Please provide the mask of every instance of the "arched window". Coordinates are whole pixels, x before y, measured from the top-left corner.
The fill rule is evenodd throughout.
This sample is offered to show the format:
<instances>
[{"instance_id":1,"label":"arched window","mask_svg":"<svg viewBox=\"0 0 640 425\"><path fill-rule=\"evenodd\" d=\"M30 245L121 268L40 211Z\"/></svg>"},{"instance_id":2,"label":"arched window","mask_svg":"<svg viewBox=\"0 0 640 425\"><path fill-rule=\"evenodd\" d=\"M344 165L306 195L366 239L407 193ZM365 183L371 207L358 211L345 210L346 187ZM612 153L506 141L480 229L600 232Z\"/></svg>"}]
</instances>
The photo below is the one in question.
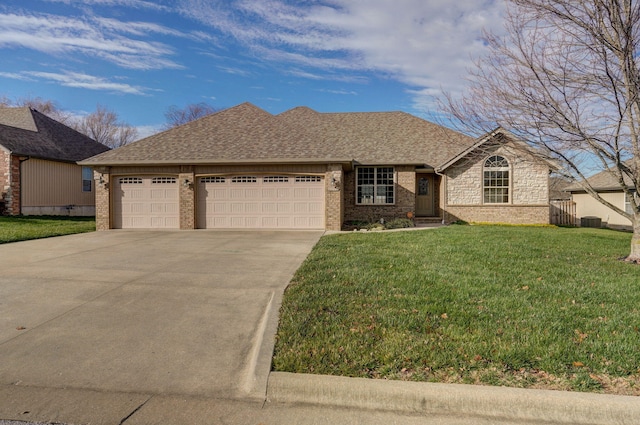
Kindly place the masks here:
<instances>
[{"instance_id":1,"label":"arched window","mask_svg":"<svg viewBox=\"0 0 640 425\"><path fill-rule=\"evenodd\" d=\"M503 156L494 155L485 160L483 171L483 179L484 203L492 204L509 203L509 189L510 185L509 178L509 163Z\"/></svg>"}]
</instances>

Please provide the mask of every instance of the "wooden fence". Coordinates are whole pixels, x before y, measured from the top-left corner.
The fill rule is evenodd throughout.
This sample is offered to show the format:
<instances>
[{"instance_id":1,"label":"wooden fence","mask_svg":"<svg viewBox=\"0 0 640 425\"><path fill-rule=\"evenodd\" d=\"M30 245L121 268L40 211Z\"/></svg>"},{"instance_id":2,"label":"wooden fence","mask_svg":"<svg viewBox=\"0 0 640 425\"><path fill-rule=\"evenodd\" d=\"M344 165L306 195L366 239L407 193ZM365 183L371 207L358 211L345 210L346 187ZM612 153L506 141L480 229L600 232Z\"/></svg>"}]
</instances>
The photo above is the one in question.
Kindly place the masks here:
<instances>
[{"instance_id":1,"label":"wooden fence","mask_svg":"<svg viewBox=\"0 0 640 425\"><path fill-rule=\"evenodd\" d=\"M575 226L577 225L576 218L576 206L575 202L568 200L561 200L559 201L550 201L550 223L556 225L564 225Z\"/></svg>"}]
</instances>

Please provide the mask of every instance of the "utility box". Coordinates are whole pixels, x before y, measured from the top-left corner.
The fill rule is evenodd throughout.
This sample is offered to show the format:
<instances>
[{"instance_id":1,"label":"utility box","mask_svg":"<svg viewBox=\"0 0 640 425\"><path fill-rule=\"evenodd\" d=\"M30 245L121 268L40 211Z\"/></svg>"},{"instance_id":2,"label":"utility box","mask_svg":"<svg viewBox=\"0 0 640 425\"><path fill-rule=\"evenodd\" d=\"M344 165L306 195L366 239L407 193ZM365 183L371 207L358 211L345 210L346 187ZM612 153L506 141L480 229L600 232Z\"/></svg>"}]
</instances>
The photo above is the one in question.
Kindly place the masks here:
<instances>
[{"instance_id":1,"label":"utility box","mask_svg":"<svg viewBox=\"0 0 640 425\"><path fill-rule=\"evenodd\" d=\"M602 226L602 221L600 217L590 216L586 216L588 217L582 217L581 220L581 227L596 228L601 228Z\"/></svg>"}]
</instances>

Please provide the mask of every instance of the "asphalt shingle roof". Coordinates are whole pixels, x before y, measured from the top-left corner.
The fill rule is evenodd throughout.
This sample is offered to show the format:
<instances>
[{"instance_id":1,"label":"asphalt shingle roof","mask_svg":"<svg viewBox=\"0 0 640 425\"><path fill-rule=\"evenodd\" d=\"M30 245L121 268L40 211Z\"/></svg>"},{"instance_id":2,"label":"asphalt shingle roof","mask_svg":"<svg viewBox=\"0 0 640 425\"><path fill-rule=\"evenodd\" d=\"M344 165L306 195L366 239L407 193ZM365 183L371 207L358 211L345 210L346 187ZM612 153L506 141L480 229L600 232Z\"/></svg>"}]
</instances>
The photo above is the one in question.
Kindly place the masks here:
<instances>
[{"instance_id":1,"label":"asphalt shingle roof","mask_svg":"<svg viewBox=\"0 0 640 425\"><path fill-rule=\"evenodd\" d=\"M109 150L109 148L59 122L52 119L34 109L25 107L21 108L0 108L0 145L9 150L12 154L28 156L44 159L71 162L77 162Z\"/></svg>"},{"instance_id":2,"label":"asphalt shingle roof","mask_svg":"<svg viewBox=\"0 0 640 425\"><path fill-rule=\"evenodd\" d=\"M474 139L403 112L353 113L320 113L305 107L295 108L278 115L273 115L249 103L245 103L202 118L86 160L83 164L98 165L171 163L177 164L204 163L300 162L344 162L353 160L365 164L424 164L435 167L472 144Z\"/></svg>"},{"instance_id":3,"label":"asphalt shingle roof","mask_svg":"<svg viewBox=\"0 0 640 425\"><path fill-rule=\"evenodd\" d=\"M613 172L609 170L604 170L588 178L587 181L590 186L597 191L620 190L623 190ZM577 184L574 184L564 190L571 192L580 192L585 190ZM624 176L624 181L628 187L633 187L632 181L626 176Z\"/></svg>"}]
</instances>

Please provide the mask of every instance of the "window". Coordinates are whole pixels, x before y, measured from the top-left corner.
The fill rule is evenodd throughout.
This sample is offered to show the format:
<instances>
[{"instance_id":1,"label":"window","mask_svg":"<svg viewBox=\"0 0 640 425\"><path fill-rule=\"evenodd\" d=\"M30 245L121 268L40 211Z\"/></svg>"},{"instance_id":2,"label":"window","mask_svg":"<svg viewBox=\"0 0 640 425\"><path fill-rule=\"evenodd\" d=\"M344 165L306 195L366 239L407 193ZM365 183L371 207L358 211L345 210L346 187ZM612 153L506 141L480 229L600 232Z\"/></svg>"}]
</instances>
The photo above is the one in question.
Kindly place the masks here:
<instances>
[{"instance_id":1,"label":"window","mask_svg":"<svg viewBox=\"0 0 640 425\"><path fill-rule=\"evenodd\" d=\"M231 183L257 183L257 178L252 176L235 176L237 177L232 177Z\"/></svg>"},{"instance_id":2,"label":"window","mask_svg":"<svg viewBox=\"0 0 640 425\"><path fill-rule=\"evenodd\" d=\"M143 182L142 178L138 177L123 177L119 179L119 183L122 184L142 184Z\"/></svg>"},{"instance_id":3,"label":"window","mask_svg":"<svg viewBox=\"0 0 640 425\"><path fill-rule=\"evenodd\" d=\"M302 176L296 176L295 181L296 183L311 182L321 182L321 177L319 176L308 175L304 175Z\"/></svg>"},{"instance_id":4,"label":"window","mask_svg":"<svg viewBox=\"0 0 640 425\"><path fill-rule=\"evenodd\" d=\"M356 190L357 204L394 204L394 171L393 167L358 167L356 178Z\"/></svg>"},{"instance_id":5,"label":"window","mask_svg":"<svg viewBox=\"0 0 640 425\"><path fill-rule=\"evenodd\" d=\"M91 167L84 167L83 165L82 170L82 191L85 192L91 192L92 190L93 172Z\"/></svg>"},{"instance_id":6,"label":"window","mask_svg":"<svg viewBox=\"0 0 640 425\"><path fill-rule=\"evenodd\" d=\"M485 161L483 171L484 203L492 204L509 203L509 163L504 157L495 155L490 157Z\"/></svg>"},{"instance_id":7,"label":"window","mask_svg":"<svg viewBox=\"0 0 640 425\"><path fill-rule=\"evenodd\" d=\"M152 184L175 184L178 180L174 177L154 177L152 180Z\"/></svg>"},{"instance_id":8,"label":"window","mask_svg":"<svg viewBox=\"0 0 640 425\"><path fill-rule=\"evenodd\" d=\"M225 183L226 181L225 177L220 177L214 176L212 177L205 177L201 178L201 182L204 183Z\"/></svg>"},{"instance_id":9,"label":"window","mask_svg":"<svg viewBox=\"0 0 640 425\"><path fill-rule=\"evenodd\" d=\"M289 178L286 176L266 176L264 177L263 178L263 183L281 183L288 182Z\"/></svg>"}]
</instances>

